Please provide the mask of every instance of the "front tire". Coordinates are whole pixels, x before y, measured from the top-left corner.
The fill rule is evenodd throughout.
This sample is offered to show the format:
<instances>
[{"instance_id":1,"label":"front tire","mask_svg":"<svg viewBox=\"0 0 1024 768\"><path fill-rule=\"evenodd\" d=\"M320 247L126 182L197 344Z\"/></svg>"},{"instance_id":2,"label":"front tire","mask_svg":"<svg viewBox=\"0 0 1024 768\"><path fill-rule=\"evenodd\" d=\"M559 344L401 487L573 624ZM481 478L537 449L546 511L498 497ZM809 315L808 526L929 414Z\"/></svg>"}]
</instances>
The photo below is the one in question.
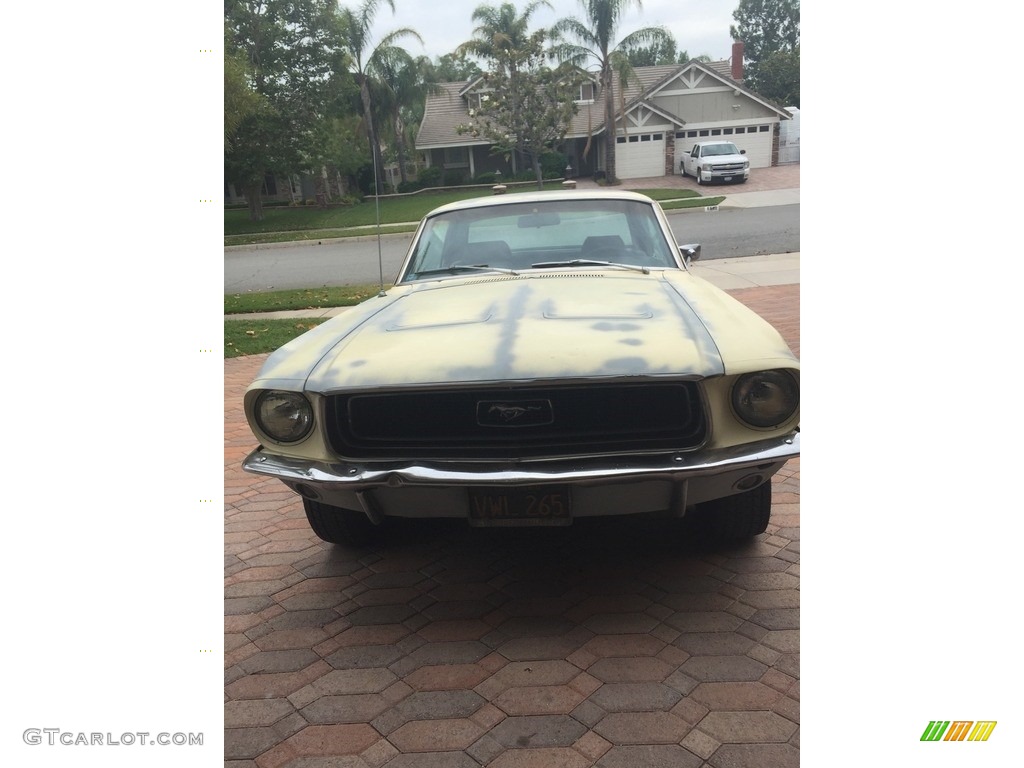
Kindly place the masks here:
<instances>
[{"instance_id":1,"label":"front tire","mask_svg":"<svg viewBox=\"0 0 1024 768\"><path fill-rule=\"evenodd\" d=\"M717 541L733 541L751 538L765 532L770 518L771 506L771 482L767 481L749 491L696 505L694 509L688 512L685 519L689 520L693 529L698 535Z\"/></svg>"},{"instance_id":2,"label":"front tire","mask_svg":"<svg viewBox=\"0 0 1024 768\"><path fill-rule=\"evenodd\" d=\"M698 185L703 185L704 183L702 179L702 177L700 169L698 168L695 173L695 175L696 181Z\"/></svg>"},{"instance_id":3,"label":"front tire","mask_svg":"<svg viewBox=\"0 0 1024 768\"><path fill-rule=\"evenodd\" d=\"M358 547L380 540L383 535L383 526L374 525L363 512L336 507L303 497L303 506L310 526L316 535L325 542L336 544L344 544Z\"/></svg>"}]
</instances>

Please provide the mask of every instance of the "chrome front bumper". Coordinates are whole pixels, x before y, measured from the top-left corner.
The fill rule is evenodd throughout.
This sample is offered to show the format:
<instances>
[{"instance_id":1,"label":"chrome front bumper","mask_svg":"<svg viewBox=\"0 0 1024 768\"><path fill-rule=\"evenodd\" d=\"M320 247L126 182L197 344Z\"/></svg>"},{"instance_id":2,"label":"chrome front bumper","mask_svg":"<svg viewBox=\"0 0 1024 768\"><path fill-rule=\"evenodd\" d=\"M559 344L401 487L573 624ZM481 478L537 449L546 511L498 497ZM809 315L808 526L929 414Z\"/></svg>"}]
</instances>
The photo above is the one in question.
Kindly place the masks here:
<instances>
[{"instance_id":1,"label":"chrome front bumper","mask_svg":"<svg viewBox=\"0 0 1024 768\"><path fill-rule=\"evenodd\" d=\"M609 505L621 506L623 493L604 495L609 488L635 488L630 511L649 511L643 508L673 507L681 515L685 505L737 493L748 488L756 475L767 481L788 460L800 455L800 434L796 432L784 437L731 448L687 454L623 457L595 457L510 463L490 462L314 462L283 457L266 452L261 446L243 461L245 471L278 478L300 495L345 508L362 509L373 519L384 516L465 516L465 504L460 501L469 487L564 485L579 490L588 503L577 505L576 515L617 514Z\"/></svg>"}]
</instances>

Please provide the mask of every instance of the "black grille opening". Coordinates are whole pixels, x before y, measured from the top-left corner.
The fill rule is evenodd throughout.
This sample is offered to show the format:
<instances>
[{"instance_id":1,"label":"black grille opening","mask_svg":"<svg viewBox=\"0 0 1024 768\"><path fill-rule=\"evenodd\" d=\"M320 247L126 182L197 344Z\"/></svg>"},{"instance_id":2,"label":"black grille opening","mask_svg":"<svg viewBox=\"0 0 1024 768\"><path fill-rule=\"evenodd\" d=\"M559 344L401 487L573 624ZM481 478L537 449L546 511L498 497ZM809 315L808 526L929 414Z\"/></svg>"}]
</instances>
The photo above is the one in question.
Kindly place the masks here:
<instances>
[{"instance_id":1,"label":"black grille opening","mask_svg":"<svg viewBox=\"0 0 1024 768\"><path fill-rule=\"evenodd\" d=\"M519 458L655 450L686 450L699 446L706 437L706 425L697 385L692 382L552 387L486 388L457 391L420 391L338 395L327 398L327 435L333 450L345 457L384 457Z\"/></svg>"}]
</instances>

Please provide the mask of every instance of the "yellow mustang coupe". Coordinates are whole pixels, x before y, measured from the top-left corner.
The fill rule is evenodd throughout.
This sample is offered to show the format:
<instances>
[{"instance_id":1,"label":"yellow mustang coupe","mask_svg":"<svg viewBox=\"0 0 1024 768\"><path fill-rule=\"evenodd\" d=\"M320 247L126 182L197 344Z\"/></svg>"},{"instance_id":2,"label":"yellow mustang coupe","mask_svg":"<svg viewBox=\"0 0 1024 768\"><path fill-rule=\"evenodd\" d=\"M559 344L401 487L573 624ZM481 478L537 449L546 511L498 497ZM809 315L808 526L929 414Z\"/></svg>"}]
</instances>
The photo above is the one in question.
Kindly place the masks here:
<instances>
[{"instance_id":1,"label":"yellow mustang coupe","mask_svg":"<svg viewBox=\"0 0 1024 768\"><path fill-rule=\"evenodd\" d=\"M764 533L771 513L770 477L799 452L799 364L777 331L729 295L692 274L689 266L700 255L697 245L678 246L658 203L630 192L570 191L502 195L442 206L422 220L394 286L287 344L270 356L245 395L245 414L261 445L243 461L245 470L278 478L302 497L310 526L325 542L362 544L382 534L389 518L460 518L475 526L566 525L581 517L651 513L684 518L699 534L727 540Z\"/></svg>"}]
</instances>

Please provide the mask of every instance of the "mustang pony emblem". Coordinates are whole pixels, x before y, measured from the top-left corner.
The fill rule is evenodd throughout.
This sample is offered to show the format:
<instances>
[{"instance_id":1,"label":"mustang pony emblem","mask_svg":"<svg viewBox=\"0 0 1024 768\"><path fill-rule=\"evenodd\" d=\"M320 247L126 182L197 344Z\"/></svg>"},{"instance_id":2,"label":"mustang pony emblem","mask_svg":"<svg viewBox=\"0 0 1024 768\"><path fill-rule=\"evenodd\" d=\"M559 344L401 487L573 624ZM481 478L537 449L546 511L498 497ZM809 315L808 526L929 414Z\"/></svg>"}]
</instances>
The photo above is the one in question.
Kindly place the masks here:
<instances>
[{"instance_id":1,"label":"mustang pony emblem","mask_svg":"<svg viewBox=\"0 0 1024 768\"><path fill-rule=\"evenodd\" d=\"M536 426L549 424L553 422L553 410L549 400L534 400L532 401L478 401L477 406L477 421L482 426Z\"/></svg>"},{"instance_id":2,"label":"mustang pony emblem","mask_svg":"<svg viewBox=\"0 0 1024 768\"><path fill-rule=\"evenodd\" d=\"M487 413L497 413L502 421L509 422L519 418L528 412L541 410L541 406L516 406L492 405Z\"/></svg>"}]
</instances>

